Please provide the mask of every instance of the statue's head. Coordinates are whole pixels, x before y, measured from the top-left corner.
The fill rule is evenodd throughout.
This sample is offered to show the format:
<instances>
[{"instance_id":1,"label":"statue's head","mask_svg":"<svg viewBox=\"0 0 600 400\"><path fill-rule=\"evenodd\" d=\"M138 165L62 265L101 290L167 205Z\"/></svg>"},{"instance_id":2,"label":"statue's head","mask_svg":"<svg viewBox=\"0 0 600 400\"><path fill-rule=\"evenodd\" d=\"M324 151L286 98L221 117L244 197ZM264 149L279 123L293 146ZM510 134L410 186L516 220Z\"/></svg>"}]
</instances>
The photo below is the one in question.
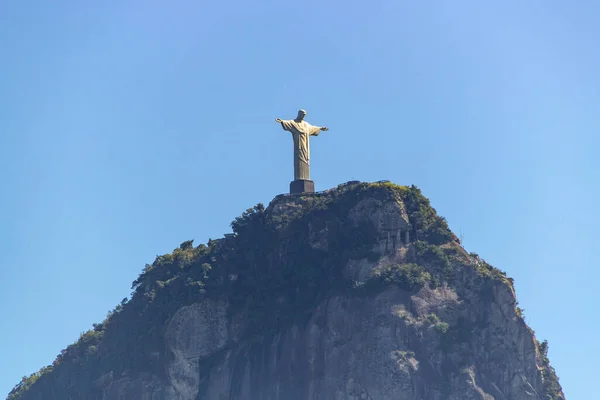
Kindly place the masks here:
<instances>
[{"instance_id":1,"label":"statue's head","mask_svg":"<svg viewBox=\"0 0 600 400\"><path fill-rule=\"evenodd\" d=\"M306 115L306 111L302 109L301 108L298 112L297 120L300 121L302 121Z\"/></svg>"}]
</instances>

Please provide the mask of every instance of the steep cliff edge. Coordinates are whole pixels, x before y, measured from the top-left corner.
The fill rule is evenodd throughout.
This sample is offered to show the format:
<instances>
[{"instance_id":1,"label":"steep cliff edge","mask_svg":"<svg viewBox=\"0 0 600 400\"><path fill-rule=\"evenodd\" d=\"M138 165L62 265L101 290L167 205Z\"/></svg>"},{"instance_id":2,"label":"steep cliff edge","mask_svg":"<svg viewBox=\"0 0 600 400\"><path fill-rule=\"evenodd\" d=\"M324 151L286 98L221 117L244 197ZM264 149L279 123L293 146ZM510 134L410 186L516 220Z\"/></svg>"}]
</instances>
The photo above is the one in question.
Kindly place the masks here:
<instances>
[{"instance_id":1,"label":"steep cliff edge","mask_svg":"<svg viewBox=\"0 0 600 400\"><path fill-rule=\"evenodd\" d=\"M138 399L193 400L197 399L292 400L298 399L505 400L564 399L557 377L547 358L547 342L539 343L520 315L511 279L474 254L468 254L418 189L385 183L349 183L319 194L276 197L267 208L257 205L232 222L233 235L195 247L190 240L147 266L132 287L132 299L123 301L102 323L97 324L58 356L54 363L20 382L9 395L7 400Z\"/></svg>"}]
</instances>

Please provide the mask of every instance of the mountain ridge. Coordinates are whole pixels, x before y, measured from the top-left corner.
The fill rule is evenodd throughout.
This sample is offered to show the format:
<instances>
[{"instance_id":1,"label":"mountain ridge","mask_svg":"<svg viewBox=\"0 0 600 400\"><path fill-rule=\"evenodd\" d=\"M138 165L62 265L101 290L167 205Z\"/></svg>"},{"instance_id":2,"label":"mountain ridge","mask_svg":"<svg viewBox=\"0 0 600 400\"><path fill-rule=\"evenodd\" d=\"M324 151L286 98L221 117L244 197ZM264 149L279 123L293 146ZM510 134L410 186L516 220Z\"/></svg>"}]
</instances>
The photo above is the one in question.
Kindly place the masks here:
<instances>
[{"instance_id":1,"label":"mountain ridge","mask_svg":"<svg viewBox=\"0 0 600 400\"><path fill-rule=\"evenodd\" d=\"M556 374L547 357L548 342L539 343L521 316L511 278L460 246L460 242L417 187L399 186L386 181L368 184L354 181L317 194L277 195L266 208L260 203L232 221L233 234L194 247L193 241L185 241L171 253L156 258L133 283L131 300L124 299L108 316L60 354L53 364L22 380L11 392L6 400L155 398L174 399L221 398L225 399L388 398L411 399L565 399Z\"/></svg>"}]
</instances>

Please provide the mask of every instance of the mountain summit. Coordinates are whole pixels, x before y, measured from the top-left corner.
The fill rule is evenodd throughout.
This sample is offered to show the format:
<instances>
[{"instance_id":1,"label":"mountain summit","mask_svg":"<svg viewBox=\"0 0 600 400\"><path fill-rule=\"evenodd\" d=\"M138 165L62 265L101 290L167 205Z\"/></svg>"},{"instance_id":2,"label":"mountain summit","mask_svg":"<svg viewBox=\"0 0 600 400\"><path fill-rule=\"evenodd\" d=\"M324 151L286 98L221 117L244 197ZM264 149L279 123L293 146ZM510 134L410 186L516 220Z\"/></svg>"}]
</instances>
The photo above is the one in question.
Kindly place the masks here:
<instances>
[{"instance_id":1,"label":"mountain summit","mask_svg":"<svg viewBox=\"0 0 600 400\"><path fill-rule=\"evenodd\" d=\"M7 400L121 400L163 399L168 400L224 399L261 400L347 399L452 400L554 400L565 399L556 375L547 358L548 342L539 343L518 308L512 279L473 253L469 255L417 187L398 186L387 182L369 183L351 182L321 193L277 196L267 207L257 204L232 222L233 233L197 246L187 240L171 253L156 258L133 283L131 300L124 299L108 317L59 354L53 364L26 378L13 389Z\"/></svg>"}]
</instances>

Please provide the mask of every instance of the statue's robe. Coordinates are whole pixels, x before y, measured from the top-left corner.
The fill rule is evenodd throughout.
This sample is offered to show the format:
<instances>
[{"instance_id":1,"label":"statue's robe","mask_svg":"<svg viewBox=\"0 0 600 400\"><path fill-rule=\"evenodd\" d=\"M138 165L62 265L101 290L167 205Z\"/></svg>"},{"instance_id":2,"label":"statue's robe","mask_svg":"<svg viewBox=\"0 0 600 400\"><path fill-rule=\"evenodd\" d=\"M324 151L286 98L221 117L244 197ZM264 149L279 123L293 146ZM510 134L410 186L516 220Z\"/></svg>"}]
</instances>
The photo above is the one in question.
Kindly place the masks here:
<instances>
[{"instance_id":1,"label":"statue's robe","mask_svg":"<svg viewBox=\"0 0 600 400\"><path fill-rule=\"evenodd\" d=\"M309 169L310 163L310 159L309 136L318 136L320 132L320 127L313 126L303 120L300 123L295 120L284 120L281 123L283 129L290 132L293 136L294 148L294 180L310 180L310 173Z\"/></svg>"}]
</instances>

